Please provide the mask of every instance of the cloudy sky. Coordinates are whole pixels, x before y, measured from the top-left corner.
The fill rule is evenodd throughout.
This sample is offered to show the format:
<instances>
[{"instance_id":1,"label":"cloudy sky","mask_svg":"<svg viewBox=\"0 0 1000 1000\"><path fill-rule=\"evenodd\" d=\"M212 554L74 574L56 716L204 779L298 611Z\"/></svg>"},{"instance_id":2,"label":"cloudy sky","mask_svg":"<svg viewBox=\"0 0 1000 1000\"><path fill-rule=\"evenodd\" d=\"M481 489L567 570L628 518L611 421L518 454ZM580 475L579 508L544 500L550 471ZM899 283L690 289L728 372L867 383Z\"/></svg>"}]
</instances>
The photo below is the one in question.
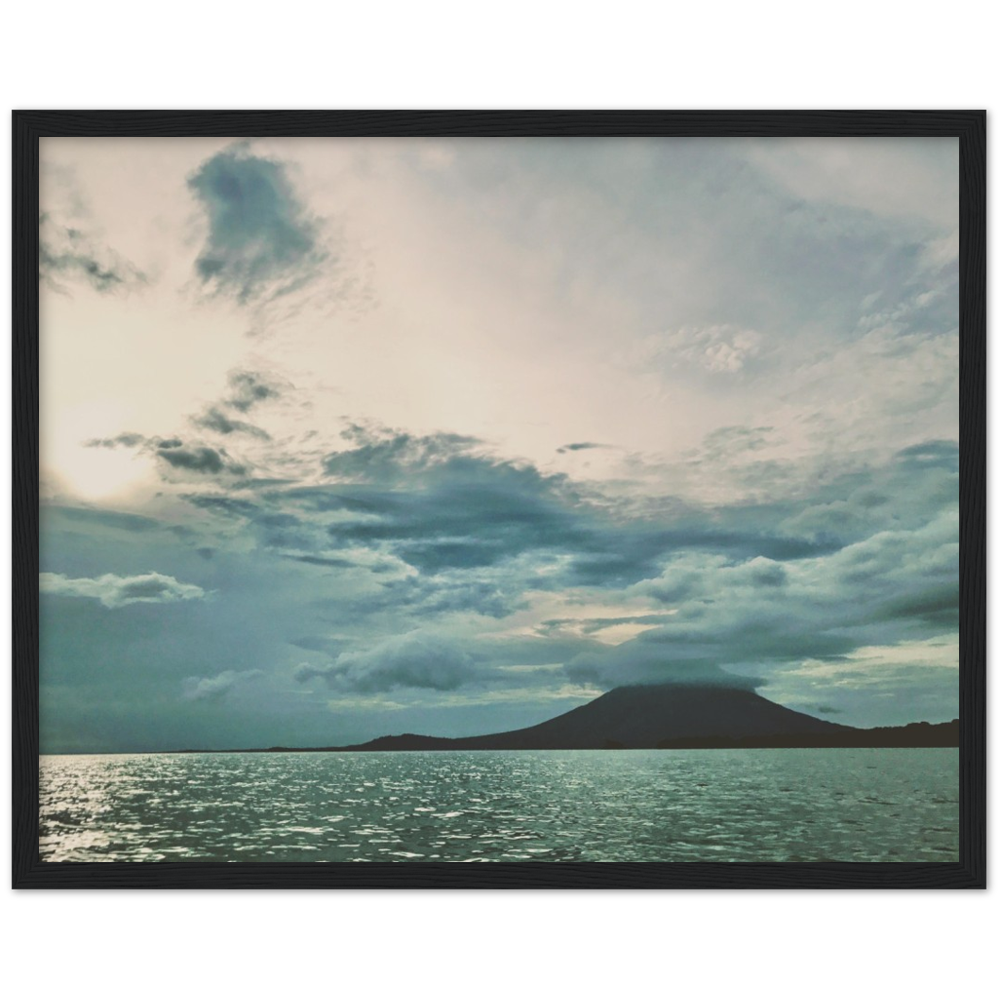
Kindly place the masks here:
<instances>
[{"instance_id":1,"label":"cloudy sky","mask_svg":"<svg viewBox=\"0 0 1000 1000\"><path fill-rule=\"evenodd\" d=\"M50 752L345 743L405 731L461 736L537 723L621 684L675 679L753 683L765 697L831 720L865 726L954 718L958 691L958 149L955 140L420 139L85 139L42 139L41 292L41 748Z\"/></svg>"}]
</instances>

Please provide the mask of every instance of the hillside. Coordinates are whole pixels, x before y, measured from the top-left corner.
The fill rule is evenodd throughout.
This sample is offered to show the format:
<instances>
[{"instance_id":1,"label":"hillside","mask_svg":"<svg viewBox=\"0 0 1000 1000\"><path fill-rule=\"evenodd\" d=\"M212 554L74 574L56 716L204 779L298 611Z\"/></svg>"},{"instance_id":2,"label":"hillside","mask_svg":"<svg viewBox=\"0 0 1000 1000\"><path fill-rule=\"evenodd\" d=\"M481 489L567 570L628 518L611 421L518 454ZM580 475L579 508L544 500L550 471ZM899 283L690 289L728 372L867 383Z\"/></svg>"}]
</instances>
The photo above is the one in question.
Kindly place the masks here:
<instances>
[{"instance_id":1,"label":"hillside","mask_svg":"<svg viewBox=\"0 0 1000 1000\"><path fill-rule=\"evenodd\" d=\"M620 687L553 719L525 729L473 737L451 739L411 734L381 737L370 742L340 749L357 751L400 750L453 750L653 748L667 741L703 741L709 737L731 742L778 740L783 745L795 745L796 741L822 740L827 746L861 731L822 720L775 704L751 691L714 686L661 685Z\"/></svg>"}]
</instances>

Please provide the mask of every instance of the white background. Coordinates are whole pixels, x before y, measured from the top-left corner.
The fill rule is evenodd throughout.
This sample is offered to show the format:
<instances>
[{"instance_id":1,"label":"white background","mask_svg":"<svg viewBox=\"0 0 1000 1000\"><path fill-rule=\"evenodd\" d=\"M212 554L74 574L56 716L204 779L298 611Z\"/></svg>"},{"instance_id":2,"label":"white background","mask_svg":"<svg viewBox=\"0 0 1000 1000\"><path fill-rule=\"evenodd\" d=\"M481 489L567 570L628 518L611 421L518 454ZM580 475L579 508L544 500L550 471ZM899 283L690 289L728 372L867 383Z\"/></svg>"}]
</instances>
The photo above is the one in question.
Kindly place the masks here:
<instances>
[{"instance_id":1,"label":"white background","mask_svg":"<svg viewBox=\"0 0 1000 1000\"><path fill-rule=\"evenodd\" d=\"M295 0L265 4L239 4L194 0L141 4L134 0L52 1L42 4L13 3L5 8L4 91L19 103L36 100L165 99L168 107L181 100L233 101L284 98L328 104L349 99L614 98L676 100L723 98L728 103L773 97L785 108L802 99L891 99L921 108L947 98L953 106L976 106L996 91L995 4L969 0L947 3L847 0L832 5L775 0L672 3L631 0L600 4L584 0L508 0L494 4L452 0L380 0L349 4Z\"/></svg>"},{"instance_id":2,"label":"white background","mask_svg":"<svg viewBox=\"0 0 1000 1000\"><path fill-rule=\"evenodd\" d=\"M996 907L974 910L955 902L927 903L926 898L900 903L868 903L744 902L720 891L715 902L603 902L587 896L574 903L525 902L495 902L421 903L387 892L374 903L266 903L259 896L237 903L128 904L125 910L113 903L34 902L17 911L8 903L3 914L8 997L141 1000L350 998L354 1000L592 1000L680 1000L841 1000L977 998L988 994L996 970L987 961L996 941Z\"/></svg>"}]
</instances>

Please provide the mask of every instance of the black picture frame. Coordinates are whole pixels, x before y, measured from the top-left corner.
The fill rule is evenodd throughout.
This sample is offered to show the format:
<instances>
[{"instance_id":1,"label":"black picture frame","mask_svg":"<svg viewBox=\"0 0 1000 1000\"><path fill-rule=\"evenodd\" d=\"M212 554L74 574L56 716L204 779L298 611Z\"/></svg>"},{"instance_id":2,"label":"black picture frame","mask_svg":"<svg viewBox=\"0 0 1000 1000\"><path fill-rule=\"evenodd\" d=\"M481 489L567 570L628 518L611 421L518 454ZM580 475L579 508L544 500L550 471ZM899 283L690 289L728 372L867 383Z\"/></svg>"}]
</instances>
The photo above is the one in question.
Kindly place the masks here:
<instances>
[{"instance_id":1,"label":"black picture frame","mask_svg":"<svg viewBox=\"0 0 1000 1000\"><path fill-rule=\"evenodd\" d=\"M986 113L975 111L678 112L574 111L442 111L236 112L214 111L14 111L13 116L13 850L13 888L188 888L689 889L874 889L983 888L986 884L986 504ZM960 145L960 803L959 859L958 863L497 863L491 865L347 863L41 863L38 848L39 655L38 590L39 285L38 280L39 138L51 136L162 137L201 136L544 136L829 137L874 136L958 137Z\"/></svg>"}]
</instances>

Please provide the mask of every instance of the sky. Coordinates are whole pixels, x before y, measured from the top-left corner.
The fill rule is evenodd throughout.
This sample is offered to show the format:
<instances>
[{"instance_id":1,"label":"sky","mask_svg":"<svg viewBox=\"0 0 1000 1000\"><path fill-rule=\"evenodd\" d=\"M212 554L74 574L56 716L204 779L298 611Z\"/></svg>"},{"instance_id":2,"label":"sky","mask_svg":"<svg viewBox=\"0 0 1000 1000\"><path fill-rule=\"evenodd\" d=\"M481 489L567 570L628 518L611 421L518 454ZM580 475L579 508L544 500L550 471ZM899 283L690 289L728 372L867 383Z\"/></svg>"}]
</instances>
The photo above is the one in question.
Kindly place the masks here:
<instances>
[{"instance_id":1,"label":"sky","mask_svg":"<svg viewBox=\"0 0 1000 1000\"><path fill-rule=\"evenodd\" d=\"M393 732L469 735L539 723L623 683L737 683L796 710L859 727L947 720L958 715L958 141L945 139L172 139L46 138L41 141L41 691L42 752L92 752L352 743Z\"/></svg>"}]
</instances>

